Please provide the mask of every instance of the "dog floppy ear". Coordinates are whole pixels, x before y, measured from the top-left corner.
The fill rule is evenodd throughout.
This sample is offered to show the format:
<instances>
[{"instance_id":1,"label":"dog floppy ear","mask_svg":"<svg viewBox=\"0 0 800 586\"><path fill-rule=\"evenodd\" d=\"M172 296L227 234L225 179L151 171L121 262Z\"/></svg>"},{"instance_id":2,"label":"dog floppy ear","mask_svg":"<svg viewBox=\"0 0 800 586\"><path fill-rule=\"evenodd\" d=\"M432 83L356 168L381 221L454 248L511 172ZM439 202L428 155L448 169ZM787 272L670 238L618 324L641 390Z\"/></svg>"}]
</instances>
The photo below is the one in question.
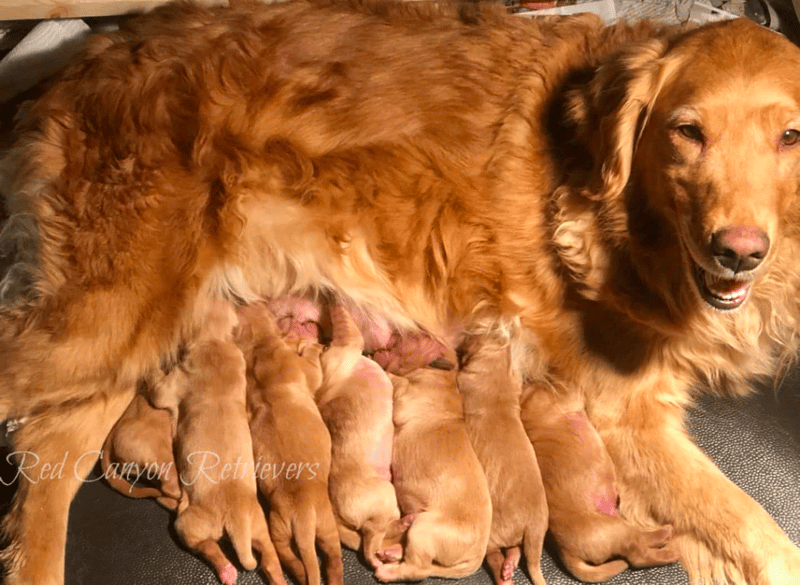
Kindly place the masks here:
<instances>
[{"instance_id":1,"label":"dog floppy ear","mask_svg":"<svg viewBox=\"0 0 800 586\"><path fill-rule=\"evenodd\" d=\"M612 222L614 231L625 230L626 216L622 208L622 195L630 177L632 163L637 144L665 78L668 60L664 57L668 47L667 40L658 38L631 44L607 59L598 67L592 79L580 89L574 90L568 95L567 116L577 125L578 133L585 140L594 159L594 165L586 196L609 207L606 220Z\"/></svg>"}]
</instances>

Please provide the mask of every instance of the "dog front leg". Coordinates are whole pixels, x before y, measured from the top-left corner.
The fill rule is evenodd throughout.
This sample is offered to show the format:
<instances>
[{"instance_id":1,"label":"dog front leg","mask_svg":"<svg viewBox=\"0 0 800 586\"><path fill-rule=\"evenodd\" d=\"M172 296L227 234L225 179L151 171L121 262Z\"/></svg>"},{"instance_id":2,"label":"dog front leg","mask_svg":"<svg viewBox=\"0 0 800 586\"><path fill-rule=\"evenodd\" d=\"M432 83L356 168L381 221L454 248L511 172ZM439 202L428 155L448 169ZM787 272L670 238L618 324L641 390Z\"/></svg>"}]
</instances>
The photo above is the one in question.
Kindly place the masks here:
<instances>
[{"instance_id":1,"label":"dog front leg","mask_svg":"<svg viewBox=\"0 0 800 586\"><path fill-rule=\"evenodd\" d=\"M133 386L113 393L98 391L85 401L32 417L16 432L14 439L14 451L17 464L16 473L19 484L11 510L4 520L3 529L9 544L2 554L7 583L59 584L64 582L65 551L68 515L71 502L78 489L97 461L104 440L133 397L134 390ZM6 483L13 479L3 478Z\"/></svg>"},{"instance_id":2,"label":"dog front leg","mask_svg":"<svg viewBox=\"0 0 800 586\"><path fill-rule=\"evenodd\" d=\"M673 546L680 550L682 563L693 583L800 583L800 552L765 510L754 500L727 478L691 440L683 428L683 410L674 404L656 401L656 394L642 393L615 410L602 405L589 415L598 428L617 469L623 514L642 524L648 521L673 524L676 536Z\"/></svg>"}]
</instances>

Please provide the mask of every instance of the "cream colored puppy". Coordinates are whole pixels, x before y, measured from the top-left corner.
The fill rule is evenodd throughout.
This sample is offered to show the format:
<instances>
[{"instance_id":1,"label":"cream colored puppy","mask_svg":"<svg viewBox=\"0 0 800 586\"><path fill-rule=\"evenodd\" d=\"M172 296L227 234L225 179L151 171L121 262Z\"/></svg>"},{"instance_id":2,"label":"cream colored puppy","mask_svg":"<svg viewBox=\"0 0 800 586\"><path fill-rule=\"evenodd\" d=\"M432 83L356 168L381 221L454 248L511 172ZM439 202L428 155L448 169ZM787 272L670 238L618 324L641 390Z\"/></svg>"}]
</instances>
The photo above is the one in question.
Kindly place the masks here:
<instances>
[{"instance_id":1,"label":"cream colored puppy","mask_svg":"<svg viewBox=\"0 0 800 586\"><path fill-rule=\"evenodd\" d=\"M392 385L387 375L376 363L362 355L363 338L346 309L338 304L331 307L333 340L321 357L323 381L317 397L321 415L330 432L332 449L329 491L342 542L353 550L362 547L366 559L375 569L383 563L376 554L382 547L384 537L391 522L399 519L400 514L390 473L393 434L392 413Z\"/></svg>"},{"instance_id":2,"label":"cream colored puppy","mask_svg":"<svg viewBox=\"0 0 800 586\"><path fill-rule=\"evenodd\" d=\"M203 555L214 567L223 583L234 584L238 572L219 548L218 541L227 533L243 567L251 571L257 564L252 552L253 547L261 554L261 566L273 583L285 584L279 561L269 535L265 517L257 498L252 446L245 404L245 360L233 340L232 331L238 321L229 303L218 301L208 303L199 335L194 339L183 362L154 386L151 401L156 407L169 409L173 413L176 459L183 490L174 527L187 546Z\"/></svg>"},{"instance_id":3,"label":"cream colored puppy","mask_svg":"<svg viewBox=\"0 0 800 586\"><path fill-rule=\"evenodd\" d=\"M404 539L402 560L387 563L376 570L376 577L383 581L421 580L429 576L459 578L475 573L485 555L491 527L491 500L485 476L471 444L465 427L461 400L456 385L456 372L422 367L404 377L392 377L394 389L394 420L395 431L392 462L393 481L404 517L398 523L408 528Z\"/></svg>"},{"instance_id":4,"label":"cream colored puppy","mask_svg":"<svg viewBox=\"0 0 800 586\"><path fill-rule=\"evenodd\" d=\"M529 575L534 584L545 584L540 563L543 544L548 525L548 507L541 474L533 448L520 419L520 405L521 385L512 377L509 347L505 341L491 337L474 337L469 339L463 347L461 366L457 378L458 386L463 402L466 427L472 445L485 473L492 501L492 527L485 557L497 584L510 584L523 547Z\"/></svg>"}]
</instances>

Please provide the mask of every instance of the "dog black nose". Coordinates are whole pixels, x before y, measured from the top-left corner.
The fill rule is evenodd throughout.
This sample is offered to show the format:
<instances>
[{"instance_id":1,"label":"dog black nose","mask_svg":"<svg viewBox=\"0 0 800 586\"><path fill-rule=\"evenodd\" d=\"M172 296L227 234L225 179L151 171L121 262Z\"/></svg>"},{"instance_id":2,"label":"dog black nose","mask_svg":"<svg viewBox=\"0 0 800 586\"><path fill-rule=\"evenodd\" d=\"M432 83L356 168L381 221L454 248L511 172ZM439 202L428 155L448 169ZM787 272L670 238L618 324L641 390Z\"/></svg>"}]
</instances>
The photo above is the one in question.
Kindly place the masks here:
<instances>
[{"instance_id":1,"label":"dog black nose","mask_svg":"<svg viewBox=\"0 0 800 586\"><path fill-rule=\"evenodd\" d=\"M717 262L723 267L731 270L736 273L754 270L766 256L769 250L770 242L768 236L759 228L752 226L733 226L718 231L713 234L711 240L711 250Z\"/></svg>"}]
</instances>

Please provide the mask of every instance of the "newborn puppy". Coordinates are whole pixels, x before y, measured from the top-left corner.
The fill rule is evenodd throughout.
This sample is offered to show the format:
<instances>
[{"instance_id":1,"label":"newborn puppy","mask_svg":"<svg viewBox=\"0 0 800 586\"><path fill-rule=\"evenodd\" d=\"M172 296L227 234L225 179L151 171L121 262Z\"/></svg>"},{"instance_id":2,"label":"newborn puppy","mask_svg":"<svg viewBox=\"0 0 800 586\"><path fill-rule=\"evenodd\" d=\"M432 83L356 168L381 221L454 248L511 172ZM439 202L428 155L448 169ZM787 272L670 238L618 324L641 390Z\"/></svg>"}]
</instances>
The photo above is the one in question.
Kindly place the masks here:
<instances>
[{"instance_id":1,"label":"newborn puppy","mask_svg":"<svg viewBox=\"0 0 800 586\"><path fill-rule=\"evenodd\" d=\"M322 355L323 382L317 397L321 415L330 432L332 446L329 491L342 542L354 550L361 546L368 562L374 567L382 565L376 554L380 549L389 524L400 516L390 471L393 433L392 416L392 385L386 374L376 363L362 355L363 339L349 314L342 306L337 304L330 308L333 336L330 346Z\"/></svg>"},{"instance_id":2,"label":"newborn puppy","mask_svg":"<svg viewBox=\"0 0 800 586\"><path fill-rule=\"evenodd\" d=\"M112 487L124 495L135 498L155 497L160 504L172 510L176 508L181 495L177 472L174 465L170 413L166 410L153 408L142 394L137 393L126 410L112 429L104 444L101 455L101 464L103 475ZM157 481L159 488L134 486L125 478L128 474Z\"/></svg>"},{"instance_id":3,"label":"newborn puppy","mask_svg":"<svg viewBox=\"0 0 800 586\"><path fill-rule=\"evenodd\" d=\"M529 386L523 392L522 421L535 450L540 466L549 508L549 528L558 546L564 564L575 577L587 582L604 582L630 567L641 567L670 564L678 560L678 552L665 547L672 537L672 526L666 525L654 531L644 531L623 519L617 510L618 495L613 464L598 433L588 420L581 397L559 393L557 389Z\"/></svg>"},{"instance_id":4,"label":"newborn puppy","mask_svg":"<svg viewBox=\"0 0 800 586\"><path fill-rule=\"evenodd\" d=\"M461 400L457 389L455 371L423 368L408 374L406 378L393 376L395 430L392 463L392 475L401 509L405 516L395 523L407 528L404 541L402 561L389 562L376 569L375 576L382 581L421 580L429 576L459 578L472 574L478 569L485 554L491 526L491 501L485 476L471 445L465 428Z\"/></svg>"},{"instance_id":5,"label":"newborn puppy","mask_svg":"<svg viewBox=\"0 0 800 586\"><path fill-rule=\"evenodd\" d=\"M212 301L204 310L205 323L189 347L184 361L153 387L152 404L173 411L176 458L183 490L174 527L187 546L203 555L214 567L223 583L234 584L238 572L224 555L217 542L225 533L229 537L243 567L251 571L257 565L252 553L254 547L260 554L262 567L273 583L286 584L269 534L265 518L257 498L252 446L245 403L245 360L231 337L237 318L228 302Z\"/></svg>"},{"instance_id":6,"label":"newborn puppy","mask_svg":"<svg viewBox=\"0 0 800 586\"><path fill-rule=\"evenodd\" d=\"M462 347L462 362L457 377L458 388L462 398L467 433L486 477L492 502L492 521L486 559L497 584L512 584L512 576L520 558L520 545L523 546L530 577L534 584L545 584L540 564L543 544L548 525L548 507L541 475L534 451L520 419L520 405L521 385L512 377L509 347L499 339L484 337L471 337Z\"/></svg>"},{"instance_id":7,"label":"newborn puppy","mask_svg":"<svg viewBox=\"0 0 800 586\"><path fill-rule=\"evenodd\" d=\"M285 341L271 312L262 304L252 304L239 310L240 329L237 341L247 360L247 408L257 469L256 474L258 488L269 500L269 526L272 539L281 560L299 583L321 584L321 577L315 543L319 544L326 558L327 583L338 584L343 583L343 569L338 531L328 494L328 482L331 454L331 440L314 399L314 394L323 382L320 361L322 346L314 340L301 340L298 355L298 338L290 334ZM309 327L304 323L286 322L289 332Z\"/></svg>"}]
</instances>

